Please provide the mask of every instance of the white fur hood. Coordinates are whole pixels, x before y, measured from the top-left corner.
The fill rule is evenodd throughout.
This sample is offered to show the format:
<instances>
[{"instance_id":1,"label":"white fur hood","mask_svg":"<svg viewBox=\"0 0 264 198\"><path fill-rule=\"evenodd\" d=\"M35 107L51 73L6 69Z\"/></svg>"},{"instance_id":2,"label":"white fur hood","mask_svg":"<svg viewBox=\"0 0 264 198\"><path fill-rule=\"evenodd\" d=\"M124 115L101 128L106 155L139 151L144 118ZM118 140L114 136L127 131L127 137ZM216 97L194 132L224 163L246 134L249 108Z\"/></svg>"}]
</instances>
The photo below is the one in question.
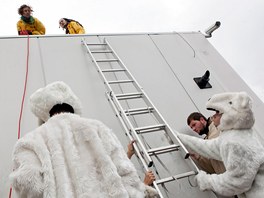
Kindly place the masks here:
<instances>
[{"instance_id":1,"label":"white fur hood","mask_svg":"<svg viewBox=\"0 0 264 198\"><path fill-rule=\"evenodd\" d=\"M212 96L206 105L207 109L210 110L219 111L219 113L222 113L221 121L220 122L219 129L223 131L227 130L236 129L251 129L254 124L255 119L252 110L252 103L251 99L246 92L228 92L226 93L216 94Z\"/></svg>"},{"instance_id":2,"label":"white fur hood","mask_svg":"<svg viewBox=\"0 0 264 198\"><path fill-rule=\"evenodd\" d=\"M81 103L78 97L76 96L68 85L61 81L57 81L47 85L46 87L38 89L38 90L33 93L30 97L30 103L31 111L39 118L40 124L42 120L42 122L46 122L50 117L49 113L53 106L57 104L60 104L65 103L69 105L74 109L74 113L78 115L81 115L82 107Z\"/></svg>"}]
</instances>

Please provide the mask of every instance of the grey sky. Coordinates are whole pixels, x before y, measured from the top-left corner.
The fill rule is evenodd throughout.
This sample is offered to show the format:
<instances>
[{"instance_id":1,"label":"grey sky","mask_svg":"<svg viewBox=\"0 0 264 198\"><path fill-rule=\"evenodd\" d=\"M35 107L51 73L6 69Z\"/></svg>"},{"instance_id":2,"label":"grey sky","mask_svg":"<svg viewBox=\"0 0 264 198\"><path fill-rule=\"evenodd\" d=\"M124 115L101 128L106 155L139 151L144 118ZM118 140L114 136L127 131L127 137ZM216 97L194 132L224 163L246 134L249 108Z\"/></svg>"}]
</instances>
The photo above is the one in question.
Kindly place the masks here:
<instances>
[{"instance_id":1,"label":"grey sky","mask_svg":"<svg viewBox=\"0 0 264 198\"><path fill-rule=\"evenodd\" d=\"M132 0L77 0L73 1L65 0L56 0L52 1L48 0L29 0L25 1L19 0L1 0L1 8L2 27L0 30L0 36L17 35L16 22L20 19L16 9L23 4L28 4L32 6L34 11L33 15L42 21L45 26L47 34L64 34L63 30L59 28L58 20L63 17L75 19L82 23L85 28L87 33L111 33L134 32L168 32L203 31L216 21L221 21L222 25L213 35L213 37L209 40L220 53L258 95L264 102L264 81L261 79L264 74L262 54L264 50L264 24L262 21L264 18L264 0Z\"/></svg>"}]
</instances>

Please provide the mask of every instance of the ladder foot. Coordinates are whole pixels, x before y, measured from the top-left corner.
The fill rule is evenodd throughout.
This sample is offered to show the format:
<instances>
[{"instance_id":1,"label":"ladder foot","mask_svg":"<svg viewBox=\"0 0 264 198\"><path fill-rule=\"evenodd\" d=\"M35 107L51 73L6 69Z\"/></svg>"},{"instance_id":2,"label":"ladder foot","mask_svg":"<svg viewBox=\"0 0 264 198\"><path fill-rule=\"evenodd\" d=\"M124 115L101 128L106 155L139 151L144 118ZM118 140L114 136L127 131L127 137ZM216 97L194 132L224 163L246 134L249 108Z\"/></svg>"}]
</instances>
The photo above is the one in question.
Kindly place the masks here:
<instances>
[{"instance_id":1,"label":"ladder foot","mask_svg":"<svg viewBox=\"0 0 264 198\"><path fill-rule=\"evenodd\" d=\"M191 156L190 155L188 152L185 156L185 159L187 159Z\"/></svg>"},{"instance_id":2,"label":"ladder foot","mask_svg":"<svg viewBox=\"0 0 264 198\"><path fill-rule=\"evenodd\" d=\"M151 161L150 163L149 161L148 167L152 167L153 163L153 161Z\"/></svg>"}]
</instances>

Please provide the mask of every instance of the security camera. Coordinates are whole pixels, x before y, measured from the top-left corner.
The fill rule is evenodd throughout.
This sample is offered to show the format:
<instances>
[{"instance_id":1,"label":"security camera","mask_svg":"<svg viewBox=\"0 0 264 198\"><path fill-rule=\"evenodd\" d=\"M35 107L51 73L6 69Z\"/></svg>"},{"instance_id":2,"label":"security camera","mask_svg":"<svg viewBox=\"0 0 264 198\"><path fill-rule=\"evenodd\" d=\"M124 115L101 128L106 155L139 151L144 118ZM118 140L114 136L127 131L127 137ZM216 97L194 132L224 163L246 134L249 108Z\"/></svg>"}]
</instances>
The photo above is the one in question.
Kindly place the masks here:
<instances>
[{"instance_id":1,"label":"security camera","mask_svg":"<svg viewBox=\"0 0 264 198\"><path fill-rule=\"evenodd\" d=\"M205 32L206 33L205 37L208 38L212 37L212 33L217 29L219 28L221 24L220 21L217 21L215 24L208 28Z\"/></svg>"}]
</instances>

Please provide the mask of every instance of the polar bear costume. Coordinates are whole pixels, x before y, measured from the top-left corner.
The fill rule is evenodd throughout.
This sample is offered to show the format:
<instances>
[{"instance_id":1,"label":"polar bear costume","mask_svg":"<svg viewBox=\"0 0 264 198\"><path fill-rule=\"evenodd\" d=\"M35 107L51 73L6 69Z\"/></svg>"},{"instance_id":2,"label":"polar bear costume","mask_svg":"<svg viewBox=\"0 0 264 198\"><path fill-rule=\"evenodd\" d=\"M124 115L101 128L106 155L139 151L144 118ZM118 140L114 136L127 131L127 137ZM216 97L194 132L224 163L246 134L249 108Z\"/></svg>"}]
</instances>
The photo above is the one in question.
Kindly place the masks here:
<instances>
[{"instance_id":1,"label":"polar bear costume","mask_svg":"<svg viewBox=\"0 0 264 198\"><path fill-rule=\"evenodd\" d=\"M125 151L113 132L102 123L96 120L86 119L80 117L81 109L81 104L79 100L65 83L61 82L56 82L36 91L30 98L31 109L36 116L45 123L23 137L16 143L13 154L13 160L14 170L10 176L13 188L16 190L20 197L39 198L37 197L54 198L81 198L88 197L97 198L113 197L117 198L134 197L153 197L157 196L156 191L150 187L145 186L140 180L133 165L126 155ZM65 103L73 107L75 113L62 113L54 115L50 118L49 112L54 105Z\"/></svg>"},{"instance_id":2,"label":"polar bear costume","mask_svg":"<svg viewBox=\"0 0 264 198\"><path fill-rule=\"evenodd\" d=\"M206 104L207 109L212 110L219 111L222 115L220 122L219 128L221 132L219 137L215 139L206 140L182 134L177 134L183 143L198 153L205 157L223 161L226 168L226 172L218 175L214 174L210 175L205 173L204 171L200 171L196 177L199 186L201 190L212 190L222 195L227 196L238 195L239 197L254 198L264 198L264 148L255 136L252 128L254 124L254 118L251 106L251 98L244 92L240 92L238 93L228 93L216 94Z\"/></svg>"}]
</instances>

